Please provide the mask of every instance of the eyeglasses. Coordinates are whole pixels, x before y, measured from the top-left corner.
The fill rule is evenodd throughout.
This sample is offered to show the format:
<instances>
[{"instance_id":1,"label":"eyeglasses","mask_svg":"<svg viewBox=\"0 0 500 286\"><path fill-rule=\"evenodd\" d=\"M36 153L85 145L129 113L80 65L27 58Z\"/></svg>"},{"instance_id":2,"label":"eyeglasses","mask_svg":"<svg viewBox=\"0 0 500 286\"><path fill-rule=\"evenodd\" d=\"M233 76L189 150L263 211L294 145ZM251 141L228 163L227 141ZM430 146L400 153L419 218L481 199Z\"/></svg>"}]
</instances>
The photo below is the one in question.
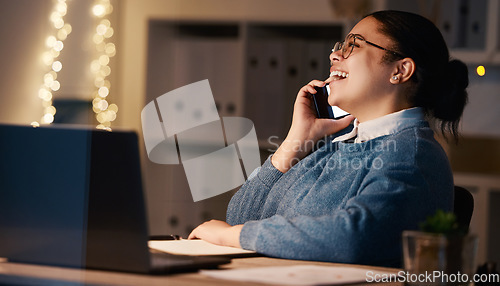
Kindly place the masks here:
<instances>
[{"instance_id":1,"label":"eyeglasses","mask_svg":"<svg viewBox=\"0 0 500 286\"><path fill-rule=\"evenodd\" d=\"M342 51L342 56L345 60L349 57L353 50L355 46L358 47L360 46L356 44L356 40L358 40L363 41L372 46L386 51L391 53L401 58L405 58L406 57L401 54L393 51L382 47L376 44L366 40L361 37L363 36L356 34L349 34L345 39L343 42L337 42L332 50L332 52L336 52L340 50Z\"/></svg>"}]
</instances>

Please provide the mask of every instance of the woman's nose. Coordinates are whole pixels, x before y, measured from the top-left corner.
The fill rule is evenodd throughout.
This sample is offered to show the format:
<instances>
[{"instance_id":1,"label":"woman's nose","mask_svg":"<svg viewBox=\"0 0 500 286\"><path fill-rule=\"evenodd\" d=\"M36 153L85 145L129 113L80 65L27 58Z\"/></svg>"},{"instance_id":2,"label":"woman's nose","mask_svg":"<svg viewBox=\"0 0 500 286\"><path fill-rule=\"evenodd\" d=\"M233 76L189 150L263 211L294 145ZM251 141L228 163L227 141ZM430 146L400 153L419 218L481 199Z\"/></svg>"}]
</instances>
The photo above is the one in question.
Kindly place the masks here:
<instances>
[{"instance_id":1,"label":"woman's nose","mask_svg":"<svg viewBox=\"0 0 500 286\"><path fill-rule=\"evenodd\" d=\"M330 63L331 64L335 61L340 61L341 56L341 52L340 50L333 52L333 49L329 57Z\"/></svg>"}]
</instances>

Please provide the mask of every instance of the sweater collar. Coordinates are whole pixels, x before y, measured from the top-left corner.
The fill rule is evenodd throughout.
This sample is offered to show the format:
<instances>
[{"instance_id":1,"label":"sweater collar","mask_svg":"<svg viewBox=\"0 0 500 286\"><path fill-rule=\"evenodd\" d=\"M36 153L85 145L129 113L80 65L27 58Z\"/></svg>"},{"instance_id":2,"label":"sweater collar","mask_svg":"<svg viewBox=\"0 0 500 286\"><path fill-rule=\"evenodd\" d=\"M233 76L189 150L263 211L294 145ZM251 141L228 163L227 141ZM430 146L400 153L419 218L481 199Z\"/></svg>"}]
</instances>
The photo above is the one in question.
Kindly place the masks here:
<instances>
[{"instance_id":1,"label":"sweater collar","mask_svg":"<svg viewBox=\"0 0 500 286\"><path fill-rule=\"evenodd\" d=\"M425 117L422 108L418 107L413 107L415 108L406 109L396 112L361 123L356 118L354 121L354 126L351 132L335 138L332 142L343 141L354 138L355 138L354 143L360 143L382 136L392 134L413 125L419 121L425 120Z\"/></svg>"}]
</instances>

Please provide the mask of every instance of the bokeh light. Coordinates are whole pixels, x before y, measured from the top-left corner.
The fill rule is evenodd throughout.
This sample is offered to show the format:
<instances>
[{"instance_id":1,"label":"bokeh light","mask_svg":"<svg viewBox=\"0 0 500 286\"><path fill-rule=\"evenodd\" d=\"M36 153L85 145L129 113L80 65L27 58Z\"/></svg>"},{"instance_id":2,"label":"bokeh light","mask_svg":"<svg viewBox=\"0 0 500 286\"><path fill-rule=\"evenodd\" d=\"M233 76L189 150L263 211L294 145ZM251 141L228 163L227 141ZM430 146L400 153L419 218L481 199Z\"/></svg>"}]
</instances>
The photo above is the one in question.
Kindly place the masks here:
<instances>
[{"instance_id":1,"label":"bokeh light","mask_svg":"<svg viewBox=\"0 0 500 286\"><path fill-rule=\"evenodd\" d=\"M479 65L476 70L477 74L480 76L484 76L485 74L485 67L481 65Z\"/></svg>"}]
</instances>

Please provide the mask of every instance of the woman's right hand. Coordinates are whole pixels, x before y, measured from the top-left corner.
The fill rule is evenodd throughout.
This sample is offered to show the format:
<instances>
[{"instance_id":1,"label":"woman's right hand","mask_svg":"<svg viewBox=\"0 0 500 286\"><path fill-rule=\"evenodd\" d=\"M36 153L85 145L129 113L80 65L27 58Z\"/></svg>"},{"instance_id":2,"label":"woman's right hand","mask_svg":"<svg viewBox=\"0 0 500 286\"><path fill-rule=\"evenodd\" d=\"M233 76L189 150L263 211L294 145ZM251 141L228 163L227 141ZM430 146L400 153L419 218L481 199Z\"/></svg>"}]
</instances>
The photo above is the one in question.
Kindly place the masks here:
<instances>
[{"instance_id":1,"label":"woman's right hand","mask_svg":"<svg viewBox=\"0 0 500 286\"><path fill-rule=\"evenodd\" d=\"M276 152L272 156L271 161L274 166L283 173L287 171L294 165L310 153L317 141L327 135L333 134L347 127L354 117L350 115L338 120L328 119L320 119L316 117L312 95L316 93L315 86L322 87L329 83L329 81L314 80L302 87L298 92L294 106L292 124L287 136Z\"/></svg>"}]
</instances>

